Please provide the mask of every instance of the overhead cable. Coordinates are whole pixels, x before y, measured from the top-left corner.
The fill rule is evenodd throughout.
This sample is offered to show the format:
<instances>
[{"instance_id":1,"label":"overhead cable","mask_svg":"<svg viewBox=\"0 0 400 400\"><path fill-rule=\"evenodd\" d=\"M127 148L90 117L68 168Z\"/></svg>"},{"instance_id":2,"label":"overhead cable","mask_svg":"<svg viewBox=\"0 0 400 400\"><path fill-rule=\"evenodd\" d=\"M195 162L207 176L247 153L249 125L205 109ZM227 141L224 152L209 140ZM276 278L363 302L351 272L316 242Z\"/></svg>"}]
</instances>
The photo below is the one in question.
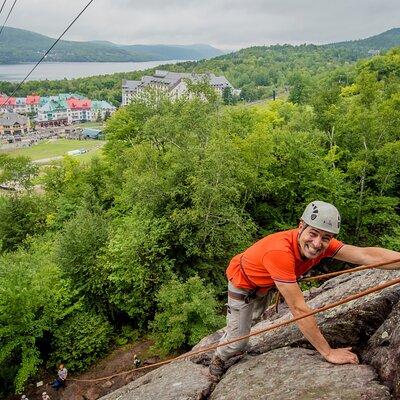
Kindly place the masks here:
<instances>
[{"instance_id":1,"label":"overhead cable","mask_svg":"<svg viewBox=\"0 0 400 400\"><path fill-rule=\"evenodd\" d=\"M65 34L90 5L94 0L90 0L74 19L62 33L45 53L25 77L17 86L12 93L8 97L0 106L1 106L7 103L7 102L18 90L31 74L45 58L49 53L61 39Z\"/></svg>"},{"instance_id":2,"label":"overhead cable","mask_svg":"<svg viewBox=\"0 0 400 400\"><path fill-rule=\"evenodd\" d=\"M7 0L4 0L4 1L1 7L0 12L0 16L2 12Z\"/></svg>"},{"instance_id":3,"label":"overhead cable","mask_svg":"<svg viewBox=\"0 0 400 400\"><path fill-rule=\"evenodd\" d=\"M4 28L6 23L7 23L9 17L17 1L18 0L14 0L14 2L11 7L3 24L0 30L0 36ZM4 4L5 2L4 1L2 8L3 10Z\"/></svg>"}]
</instances>

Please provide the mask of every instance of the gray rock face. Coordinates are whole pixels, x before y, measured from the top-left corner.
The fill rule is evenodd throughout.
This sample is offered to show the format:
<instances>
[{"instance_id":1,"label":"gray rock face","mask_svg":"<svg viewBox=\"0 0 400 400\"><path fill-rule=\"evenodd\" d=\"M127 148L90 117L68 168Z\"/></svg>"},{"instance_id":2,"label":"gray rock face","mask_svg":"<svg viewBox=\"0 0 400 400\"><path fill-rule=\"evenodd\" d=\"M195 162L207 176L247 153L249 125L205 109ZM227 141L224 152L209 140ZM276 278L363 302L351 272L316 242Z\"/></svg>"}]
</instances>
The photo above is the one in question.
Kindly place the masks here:
<instances>
[{"instance_id":1,"label":"gray rock face","mask_svg":"<svg viewBox=\"0 0 400 400\"><path fill-rule=\"evenodd\" d=\"M375 368L382 382L390 388L393 392L394 398L400 399L400 301L395 307L389 317L374 334L370 339L368 343L368 347L366 351L363 355L363 361L369 364Z\"/></svg>"},{"instance_id":2,"label":"gray rock face","mask_svg":"<svg viewBox=\"0 0 400 400\"><path fill-rule=\"evenodd\" d=\"M202 339L197 345L193 347L192 351L199 351L219 343L219 341L224 334L224 330L220 329L214 333ZM201 364L208 364L215 350L212 350L195 356L190 357L190 361Z\"/></svg>"},{"instance_id":3,"label":"gray rock face","mask_svg":"<svg viewBox=\"0 0 400 400\"><path fill-rule=\"evenodd\" d=\"M246 400L250 399L287 400L383 400L392 398L387 388L377 382L375 373L371 367L363 365L349 365L335 366L324 361L315 351L303 349L281 348L256 357L248 358L230 369L216 387L211 396L210 400Z\"/></svg>"},{"instance_id":4,"label":"gray rock face","mask_svg":"<svg viewBox=\"0 0 400 400\"><path fill-rule=\"evenodd\" d=\"M207 375L207 368L188 361L172 363L153 371L123 387L101 398L101 400L197 400L201 400L207 398L211 387L211 383Z\"/></svg>"}]
</instances>

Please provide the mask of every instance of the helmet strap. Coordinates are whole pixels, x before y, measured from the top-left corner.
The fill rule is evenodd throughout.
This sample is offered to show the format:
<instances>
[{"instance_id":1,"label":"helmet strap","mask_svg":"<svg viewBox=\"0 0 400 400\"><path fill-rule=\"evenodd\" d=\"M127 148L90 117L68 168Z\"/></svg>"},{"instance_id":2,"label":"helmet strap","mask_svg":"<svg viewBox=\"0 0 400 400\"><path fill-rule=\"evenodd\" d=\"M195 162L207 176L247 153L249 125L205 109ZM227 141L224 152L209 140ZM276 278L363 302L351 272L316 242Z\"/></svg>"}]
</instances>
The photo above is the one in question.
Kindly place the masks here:
<instances>
[{"instance_id":1,"label":"helmet strap","mask_svg":"<svg viewBox=\"0 0 400 400\"><path fill-rule=\"evenodd\" d=\"M299 239L301 235L304 231L309 225L303 220L301 220L302 224L302 227L298 234L298 239Z\"/></svg>"},{"instance_id":2,"label":"helmet strap","mask_svg":"<svg viewBox=\"0 0 400 400\"><path fill-rule=\"evenodd\" d=\"M304 231L309 225L303 220L301 220L302 224L302 226L301 231L300 229L297 237L298 242L297 244L300 254L301 252L300 245L299 241L300 237ZM304 257L302 256L301 256L302 258Z\"/></svg>"}]
</instances>

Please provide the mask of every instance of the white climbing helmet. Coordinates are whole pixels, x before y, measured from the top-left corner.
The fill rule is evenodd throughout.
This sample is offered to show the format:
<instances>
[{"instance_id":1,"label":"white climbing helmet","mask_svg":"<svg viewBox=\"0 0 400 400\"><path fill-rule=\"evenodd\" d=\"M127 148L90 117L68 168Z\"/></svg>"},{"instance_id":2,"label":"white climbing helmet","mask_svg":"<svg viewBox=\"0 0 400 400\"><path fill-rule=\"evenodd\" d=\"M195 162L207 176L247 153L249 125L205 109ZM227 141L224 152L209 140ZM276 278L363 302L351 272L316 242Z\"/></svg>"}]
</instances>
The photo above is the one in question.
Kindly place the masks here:
<instances>
[{"instance_id":1,"label":"white climbing helmet","mask_svg":"<svg viewBox=\"0 0 400 400\"><path fill-rule=\"evenodd\" d=\"M323 230L334 234L338 234L340 229L340 220L341 222L340 214L336 207L332 204L321 201L314 201L307 205L301 217L301 218L306 224L315 228Z\"/></svg>"}]
</instances>

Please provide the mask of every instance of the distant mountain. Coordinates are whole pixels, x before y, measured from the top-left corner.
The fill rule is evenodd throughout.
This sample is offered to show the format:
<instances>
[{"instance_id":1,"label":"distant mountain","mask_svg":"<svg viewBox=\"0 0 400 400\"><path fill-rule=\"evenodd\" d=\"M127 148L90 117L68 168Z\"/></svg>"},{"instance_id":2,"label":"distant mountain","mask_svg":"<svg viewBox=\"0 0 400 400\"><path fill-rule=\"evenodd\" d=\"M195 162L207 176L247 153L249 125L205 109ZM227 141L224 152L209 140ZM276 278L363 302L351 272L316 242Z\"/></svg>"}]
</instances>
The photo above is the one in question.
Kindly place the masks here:
<instances>
[{"instance_id":1,"label":"distant mountain","mask_svg":"<svg viewBox=\"0 0 400 400\"><path fill-rule=\"evenodd\" d=\"M220 75L224 75L235 88L240 88L242 98L251 101L272 96L273 91L277 89L286 89L291 85L290 81L293 76L299 76L312 77L329 72L341 66L349 66L361 59L365 59L396 46L400 46L400 29L397 28L365 39L322 45L309 44L295 45L289 45L255 46L219 56L211 59L180 63L164 67L170 71L203 73L208 71Z\"/></svg>"},{"instance_id":2,"label":"distant mountain","mask_svg":"<svg viewBox=\"0 0 400 400\"><path fill-rule=\"evenodd\" d=\"M174 59L183 60L196 60L214 57L223 54L223 52L208 45L197 44L184 46L176 45L119 45L106 41L92 41L88 42L66 41L60 41L46 58L47 62L124 62L158 61ZM10 27L5 27L0 38L0 64L22 63L27 62L34 62L38 61L54 42L55 39L29 31Z\"/></svg>"},{"instance_id":3,"label":"distant mountain","mask_svg":"<svg viewBox=\"0 0 400 400\"><path fill-rule=\"evenodd\" d=\"M350 49L357 53L370 54L376 51L384 51L394 47L400 46L400 28L394 28L379 34L364 39L348 41L340 42L324 45L321 47L328 47L345 48Z\"/></svg>"},{"instance_id":4,"label":"distant mountain","mask_svg":"<svg viewBox=\"0 0 400 400\"><path fill-rule=\"evenodd\" d=\"M180 45L129 45L117 46L133 54L138 53L147 54L153 60L180 59L178 60L195 60L214 57L223 54L223 52L211 46L202 44L197 44L188 46ZM206 53L207 57L203 57Z\"/></svg>"}]
</instances>

